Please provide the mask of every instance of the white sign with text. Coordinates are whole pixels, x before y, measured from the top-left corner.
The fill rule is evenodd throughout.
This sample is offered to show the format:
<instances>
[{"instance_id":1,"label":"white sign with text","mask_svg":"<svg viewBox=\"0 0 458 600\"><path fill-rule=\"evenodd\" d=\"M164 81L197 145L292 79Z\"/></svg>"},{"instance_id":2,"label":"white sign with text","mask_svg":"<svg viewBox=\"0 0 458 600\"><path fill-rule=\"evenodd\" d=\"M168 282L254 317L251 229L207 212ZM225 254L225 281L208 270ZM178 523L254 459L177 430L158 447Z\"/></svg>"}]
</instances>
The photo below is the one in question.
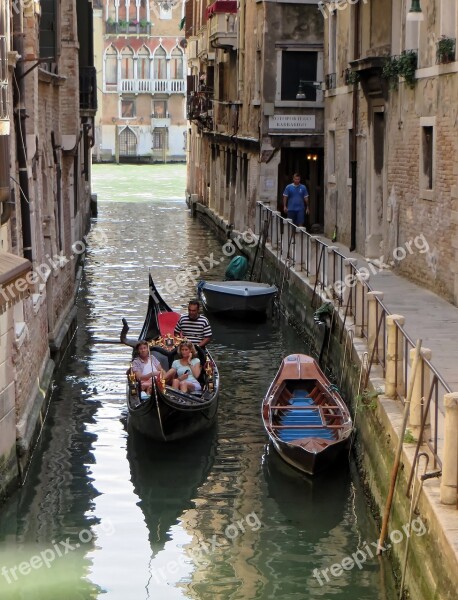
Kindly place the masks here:
<instances>
[{"instance_id":1,"label":"white sign with text","mask_svg":"<svg viewBox=\"0 0 458 600\"><path fill-rule=\"evenodd\" d=\"M315 129L315 115L279 115L269 116L269 129L284 129L288 130L295 129Z\"/></svg>"}]
</instances>

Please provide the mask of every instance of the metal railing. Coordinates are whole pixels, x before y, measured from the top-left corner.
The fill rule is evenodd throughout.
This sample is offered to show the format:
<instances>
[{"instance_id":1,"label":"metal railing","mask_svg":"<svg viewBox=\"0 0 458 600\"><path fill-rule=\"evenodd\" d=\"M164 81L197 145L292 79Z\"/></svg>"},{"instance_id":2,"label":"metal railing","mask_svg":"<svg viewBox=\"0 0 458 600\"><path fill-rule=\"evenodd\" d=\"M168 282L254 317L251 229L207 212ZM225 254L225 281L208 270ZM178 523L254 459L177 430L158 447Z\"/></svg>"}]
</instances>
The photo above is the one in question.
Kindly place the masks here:
<instances>
[{"instance_id":1,"label":"metal railing","mask_svg":"<svg viewBox=\"0 0 458 600\"><path fill-rule=\"evenodd\" d=\"M367 269L358 269L356 260L344 256L337 247L327 244L317 236L309 234L304 228L296 227L291 220L283 218L279 212L257 201L256 216L256 233L263 231L263 224L267 222L267 242L277 259L285 262L285 267L306 275L314 288L312 307L325 299L333 302L341 311L343 321L340 342L350 326L354 331L354 336L367 339L369 360L365 378L366 389L371 371L376 365L386 375L388 357L387 330L387 317L391 314L382 301L384 295L372 289L367 276ZM421 357L420 375L416 377L417 394L421 394L421 417L422 425L417 445L417 453L422 443L426 443L434 457L434 466L442 466L440 455L443 430L442 398L452 390L423 353ZM415 348L415 344L400 323L396 322L396 377L395 381L396 397L403 403L406 397L411 366L411 350Z\"/></svg>"},{"instance_id":2,"label":"metal railing","mask_svg":"<svg viewBox=\"0 0 458 600\"><path fill-rule=\"evenodd\" d=\"M185 93L186 89L186 83L184 79L121 79L117 91L124 93L167 93L171 94L176 93Z\"/></svg>"}]
</instances>

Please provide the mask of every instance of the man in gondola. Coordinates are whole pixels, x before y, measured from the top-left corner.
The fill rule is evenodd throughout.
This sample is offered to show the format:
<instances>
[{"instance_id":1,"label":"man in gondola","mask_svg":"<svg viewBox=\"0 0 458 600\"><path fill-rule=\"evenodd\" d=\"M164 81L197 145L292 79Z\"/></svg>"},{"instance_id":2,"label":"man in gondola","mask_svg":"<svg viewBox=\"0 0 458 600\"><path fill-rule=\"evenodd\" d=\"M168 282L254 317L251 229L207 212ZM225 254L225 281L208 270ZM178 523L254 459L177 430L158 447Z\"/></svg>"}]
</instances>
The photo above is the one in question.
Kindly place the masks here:
<instances>
[{"instance_id":1,"label":"man in gondola","mask_svg":"<svg viewBox=\"0 0 458 600\"><path fill-rule=\"evenodd\" d=\"M210 324L208 320L205 316L200 314L200 302L197 300L191 300L188 305L188 315L182 315L178 321L173 334L186 338L197 346L203 349L211 340L212 336L212 332Z\"/></svg>"}]
</instances>

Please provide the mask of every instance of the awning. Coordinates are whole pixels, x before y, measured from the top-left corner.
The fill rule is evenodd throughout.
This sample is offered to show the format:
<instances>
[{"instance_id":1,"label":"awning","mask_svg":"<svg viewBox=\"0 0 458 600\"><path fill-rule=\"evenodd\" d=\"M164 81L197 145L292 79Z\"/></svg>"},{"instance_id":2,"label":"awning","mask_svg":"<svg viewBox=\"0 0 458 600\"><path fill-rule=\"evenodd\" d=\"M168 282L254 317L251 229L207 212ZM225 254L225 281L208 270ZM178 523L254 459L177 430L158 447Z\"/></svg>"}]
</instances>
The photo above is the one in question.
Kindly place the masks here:
<instances>
[{"instance_id":1,"label":"awning","mask_svg":"<svg viewBox=\"0 0 458 600\"><path fill-rule=\"evenodd\" d=\"M26 279L26 275L32 270L32 263L28 260L22 257L6 252L0 251L0 314L4 312L8 308L14 305L29 294L30 284Z\"/></svg>"},{"instance_id":2,"label":"awning","mask_svg":"<svg viewBox=\"0 0 458 600\"><path fill-rule=\"evenodd\" d=\"M216 0L206 8L206 13L207 19L214 14L221 13L237 13L237 0Z\"/></svg>"}]
</instances>

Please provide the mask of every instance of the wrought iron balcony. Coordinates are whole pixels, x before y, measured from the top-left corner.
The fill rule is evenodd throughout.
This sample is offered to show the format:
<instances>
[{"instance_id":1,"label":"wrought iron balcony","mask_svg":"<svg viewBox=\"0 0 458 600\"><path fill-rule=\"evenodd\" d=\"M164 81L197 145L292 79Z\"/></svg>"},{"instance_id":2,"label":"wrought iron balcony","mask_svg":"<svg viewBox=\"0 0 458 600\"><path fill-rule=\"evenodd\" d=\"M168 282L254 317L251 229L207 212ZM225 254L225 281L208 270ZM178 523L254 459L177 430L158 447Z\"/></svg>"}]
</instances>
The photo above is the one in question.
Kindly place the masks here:
<instances>
[{"instance_id":1,"label":"wrought iron balcony","mask_svg":"<svg viewBox=\"0 0 458 600\"><path fill-rule=\"evenodd\" d=\"M213 92L206 91L208 92L193 92L188 96L187 103L187 116L188 120L196 122L199 125L204 128L212 130L213 128Z\"/></svg>"},{"instance_id":2,"label":"wrought iron balcony","mask_svg":"<svg viewBox=\"0 0 458 600\"><path fill-rule=\"evenodd\" d=\"M84 67L80 67L79 72L80 100L80 110L97 111L97 91L96 72L96 68L92 66L86 66Z\"/></svg>"}]
</instances>

